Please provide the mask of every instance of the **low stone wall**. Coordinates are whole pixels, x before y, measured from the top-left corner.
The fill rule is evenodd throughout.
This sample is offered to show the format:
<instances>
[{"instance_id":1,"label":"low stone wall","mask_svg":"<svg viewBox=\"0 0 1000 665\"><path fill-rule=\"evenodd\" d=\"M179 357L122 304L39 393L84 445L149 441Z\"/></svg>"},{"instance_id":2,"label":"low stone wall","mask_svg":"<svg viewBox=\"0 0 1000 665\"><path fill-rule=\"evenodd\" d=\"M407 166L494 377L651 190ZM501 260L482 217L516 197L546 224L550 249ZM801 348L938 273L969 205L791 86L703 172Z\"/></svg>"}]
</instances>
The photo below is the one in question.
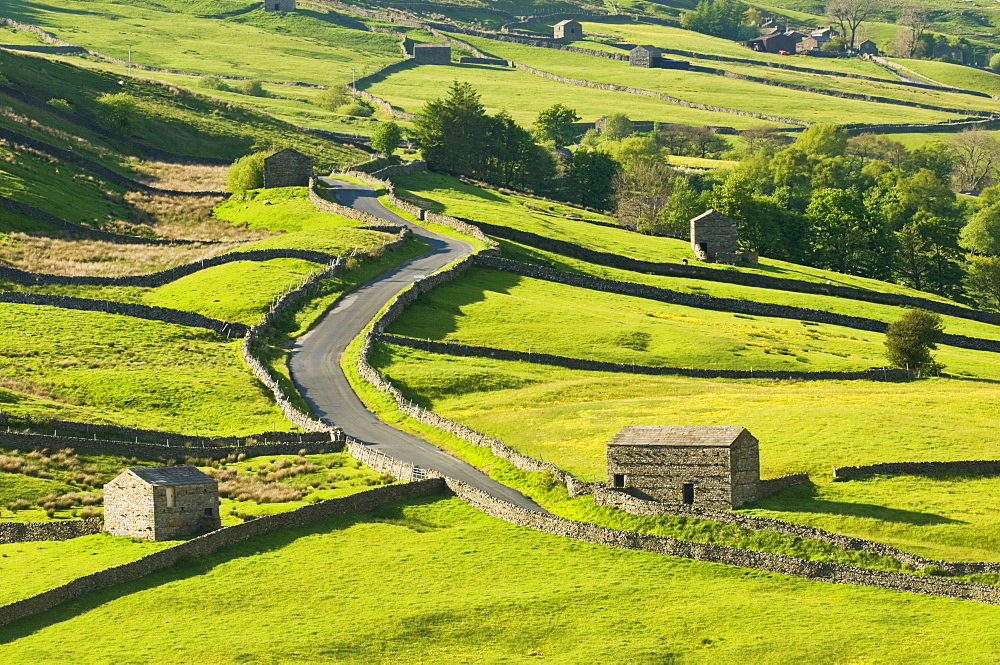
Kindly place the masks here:
<instances>
[{"instance_id":1,"label":"low stone wall","mask_svg":"<svg viewBox=\"0 0 1000 665\"><path fill-rule=\"evenodd\" d=\"M761 499L791 487L809 482L809 478L808 473L795 473L768 479L763 479L759 481L757 499Z\"/></svg>"},{"instance_id":2,"label":"low stone wall","mask_svg":"<svg viewBox=\"0 0 1000 665\"><path fill-rule=\"evenodd\" d=\"M100 240L121 244L183 245L194 244L213 244L213 241L202 241L178 239L147 238L108 232L67 221L39 208L0 195L0 207L16 214L43 222L62 230L83 235L91 239Z\"/></svg>"},{"instance_id":3,"label":"low stone wall","mask_svg":"<svg viewBox=\"0 0 1000 665\"><path fill-rule=\"evenodd\" d=\"M607 83L595 82L589 80L566 77L537 69L521 63L515 63L515 67L531 74L560 82L578 86L621 92L654 98L684 107L748 117L752 117L773 122L795 125L808 126L807 122L797 119L734 108L714 106L685 100L654 91Z\"/></svg>"},{"instance_id":4,"label":"low stone wall","mask_svg":"<svg viewBox=\"0 0 1000 665\"><path fill-rule=\"evenodd\" d=\"M69 296L8 291L2 291L0 295L0 302L6 303L56 307L60 308L99 312L165 322L185 326L210 329L230 338L244 336L249 328L245 324L214 319L194 312L141 304L98 299L80 298Z\"/></svg>"},{"instance_id":5,"label":"low stone wall","mask_svg":"<svg viewBox=\"0 0 1000 665\"><path fill-rule=\"evenodd\" d=\"M0 606L0 625L5 625L50 609L98 590L137 580L156 571L171 567L183 558L207 556L229 546L270 533L304 526L332 516L366 512L390 502L441 494L446 488L441 479L428 479L420 482L383 486L344 497L327 500L286 512L258 517L240 524L222 528L207 534L142 557L136 560L79 577L67 583L24 599Z\"/></svg>"},{"instance_id":6,"label":"low stone wall","mask_svg":"<svg viewBox=\"0 0 1000 665\"><path fill-rule=\"evenodd\" d=\"M391 74L416 66L415 60L409 58L386 66L372 73L355 80L353 86L348 88L349 92L373 104L394 118L408 120L417 119L417 114L406 112L396 108L387 101L368 92L363 88Z\"/></svg>"},{"instance_id":7,"label":"low stone wall","mask_svg":"<svg viewBox=\"0 0 1000 665\"><path fill-rule=\"evenodd\" d=\"M351 219L373 226L382 226L388 224L385 220L370 214L338 203L322 196L317 192L314 182L309 189L309 201L319 210Z\"/></svg>"},{"instance_id":8,"label":"low stone wall","mask_svg":"<svg viewBox=\"0 0 1000 665\"><path fill-rule=\"evenodd\" d=\"M414 160L404 164L390 165L378 170L372 172L372 176L379 179L385 179L393 176L402 175L407 175L415 173L426 172L428 169L425 160Z\"/></svg>"},{"instance_id":9,"label":"low stone wall","mask_svg":"<svg viewBox=\"0 0 1000 665\"><path fill-rule=\"evenodd\" d=\"M576 540L623 549L635 550L772 572L827 583L859 585L966 600L989 604L1000 604L1000 588L992 586L931 576L883 571L830 562L807 560L785 555L707 543L700 543L630 531L618 530L550 515L533 512L495 498L462 482L450 478L445 480L449 489L468 504L488 514L513 524Z\"/></svg>"},{"instance_id":10,"label":"low stone wall","mask_svg":"<svg viewBox=\"0 0 1000 665\"><path fill-rule=\"evenodd\" d=\"M401 481L408 482L413 480L415 466L413 464L397 460L369 447L363 443L347 437L345 446L349 453L356 459L378 473L387 474Z\"/></svg>"},{"instance_id":11,"label":"low stone wall","mask_svg":"<svg viewBox=\"0 0 1000 665\"><path fill-rule=\"evenodd\" d=\"M308 250L273 248L231 252L200 260L154 273L111 277L97 276L73 276L36 273L0 266L0 277L25 285L52 285L56 284L153 287L165 285L187 275L196 273L207 268L239 261L261 262L276 259L300 259L317 263L328 264L337 258L333 255L325 252Z\"/></svg>"},{"instance_id":12,"label":"low stone wall","mask_svg":"<svg viewBox=\"0 0 1000 665\"><path fill-rule=\"evenodd\" d=\"M522 263L508 259L484 256L476 259L477 265L544 280L595 290L652 299L669 303L706 309L780 318L786 318L840 326L884 334L888 327L887 323L873 319L840 314L828 311L740 299L726 298L683 292L637 283L614 280L576 273L570 273L532 264ZM991 352L1000 352L1000 341L952 334L942 334L940 343L961 348Z\"/></svg>"},{"instance_id":13,"label":"low stone wall","mask_svg":"<svg viewBox=\"0 0 1000 665\"><path fill-rule=\"evenodd\" d=\"M848 551L861 551L890 558L915 569L934 566L951 575L965 575L987 572L1000 572L1000 563L988 562L951 562L925 558L880 542L847 536L818 528L781 520L683 505L677 505L641 499L624 492L604 487L594 492L595 505L611 506L635 515L672 515L731 524L745 529L771 531L792 535L796 537L828 543ZM795 474L771 480L780 480L806 474Z\"/></svg>"},{"instance_id":14,"label":"low stone wall","mask_svg":"<svg viewBox=\"0 0 1000 665\"><path fill-rule=\"evenodd\" d=\"M458 60L462 64L475 64L493 66L512 67L511 62L503 59L487 57L475 57L463 56Z\"/></svg>"},{"instance_id":15,"label":"low stone wall","mask_svg":"<svg viewBox=\"0 0 1000 665\"><path fill-rule=\"evenodd\" d=\"M478 357L556 366L577 370L664 376L668 375L700 378L802 380L846 380L901 381L911 378L910 373L903 369L893 368L872 368L854 371L737 370L688 368L640 365L583 359L529 351L523 351L468 345L451 342L418 339L382 333L373 336L374 341L460 357Z\"/></svg>"},{"instance_id":16,"label":"low stone wall","mask_svg":"<svg viewBox=\"0 0 1000 665\"><path fill-rule=\"evenodd\" d=\"M8 44L0 44L0 49L37 53L64 55L72 55L85 53L84 47L74 46L36 45Z\"/></svg>"},{"instance_id":17,"label":"low stone wall","mask_svg":"<svg viewBox=\"0 0 1000 665\"><path fill-rule=\"evenodd\" d=\"M847 480L858 477L872 475L909 475L942 474L995 475L1000 474L1000 460L960 460L955 461L895 462L888 462L854 466L834 467L833 476L835 481Z\"/></svg>"},{"instance_id":18,"label":"low stone wall","mask_svg":"<svg viewBox=\"0 0 1000 665\"><path fill-rule=\"evenodd\" d=\"M918 297L867 290L853 287L769 276L760 274L676 263L665 263L646 261L586 248L576 244L502 226L464 220L468 224L477 226L484 232L496 237L528 245L600 265L636 272L737 284L756 287L831 296L895 306L922 308L942 314L996 325L1000 325L1000 313L973 309L961 306Z\"/></svg>"},{"instance_id":19,"label":"low stone wall","mask_svg":"<svg viewBox=\"0 0 1000 665\"><path fill-rule=\"evenodd\" d=\"M21 542L48 541L60 541L100 533L103 529L103 517L94 517L85 519L42 522L0 522L0 545Z\"/></svg>"},{"instance_id":20,"label":"low stone wall","mask_svg":"<svg viewBox=\"0 0 1000 665\"><path fill-rule=\"evenodd\" d=\"M204 459L223 459L231 455L244 455L248 457L295 454L302 450L310 454L325 452L338 452L344 449L345 438L340 430L327 428L321 433L323 438L310 437L302 441L287 441L233 445L199 446L186 435L177 434L175 439L168 438L163 444L82 438L78 437L11 432L0 432L0 447L19 450L56 450L70 448L79 453L110 454L164 462L181 461L189 457Z\"/></svg>"}]
</instances>

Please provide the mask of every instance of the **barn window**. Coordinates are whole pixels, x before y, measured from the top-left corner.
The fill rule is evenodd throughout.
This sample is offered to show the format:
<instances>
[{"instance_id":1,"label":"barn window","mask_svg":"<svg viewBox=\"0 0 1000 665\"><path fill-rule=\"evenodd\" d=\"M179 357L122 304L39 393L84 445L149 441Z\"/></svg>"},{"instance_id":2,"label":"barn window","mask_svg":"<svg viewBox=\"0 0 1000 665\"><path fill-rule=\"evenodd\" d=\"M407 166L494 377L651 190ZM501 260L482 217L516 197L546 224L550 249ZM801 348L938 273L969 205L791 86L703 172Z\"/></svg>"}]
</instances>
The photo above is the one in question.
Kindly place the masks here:
<instances>
[{"instance_id":1,"label":"barn window","mask_svg":"<svg viewBox=\"0 0 1000 665\"><path fill-rule=\"evenodd\" d=\"M170 486L165 487L166 497L166 507L171 508L175 507L175 487Z\"/></svg>"},{"instance_id":2,"label":"barn window","mask_svg":"<svg viewBox=\"0 0 1000 665\"><path fill-rule=\"evenodd\" d=\"M204 514L207 516L213 516L213 513L212 508L205 508L204 510Z\"/></svg>"},{"instance_id":3,"label":"barn window","mask_svg":"<svg viewBox=\"0 0 1000 665\"><path fill-rule=\"evenodd\" d=\"M682 500L684 504L694 504L694 483L684 483L682 487Z\"/></svg>"},{"instance_id":4,"label":"barn window","mask_svg":"<svg viewBox=\"0 0 1000 665\"><path fill-rule=\"evenodd\" d=\"M625 474L613 474L613 486L616 488L625 488Z\"/></svg>"}]
</instances>

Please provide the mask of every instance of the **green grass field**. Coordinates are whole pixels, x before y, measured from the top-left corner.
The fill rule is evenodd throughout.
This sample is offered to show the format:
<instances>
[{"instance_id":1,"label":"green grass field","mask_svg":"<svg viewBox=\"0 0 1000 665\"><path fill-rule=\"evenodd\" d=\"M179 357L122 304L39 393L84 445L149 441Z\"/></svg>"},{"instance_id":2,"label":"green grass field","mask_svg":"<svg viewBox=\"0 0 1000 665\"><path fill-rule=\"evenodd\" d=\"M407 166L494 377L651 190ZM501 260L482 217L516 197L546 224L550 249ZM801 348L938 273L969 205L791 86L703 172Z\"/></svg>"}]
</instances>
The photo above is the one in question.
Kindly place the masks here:
<instances>
[{"instance_id":1,"label":"green grass field","mask_svg":"<svg viewBox=\"0 0 1000 665\"><path fill-rule=\"evenodd\" d=\"M743 109L811 122L842 122L846 116L854 122L886 123L891 122L937 122L956 117L951 114L892 105L850 100L807 92L795 92L772 86L682 70L633 68L626 62L607 60L569 52L518 45L468 36L467 41L489 53L552 73L574 78L634 87L659 92L685 100L729 108Z\"/></svg>"},{"instance_id":2,"label":"green grass field","mask_svg":"<svg viewBox=\"0 0 1000 665\"><path fill-rule=\"evenodd\" d=\"M147 662L202 660L225 663L270 659L277 653L294 662L371 662L394 661L505 662L544 658L557 662L624 660L636 663L918 662L923 663L988 660L997 647L991 629L998 609L978 604L865 588L814 583L783 576L584 544L515 527L483 515L454 499L429 499L388 505L364 515L333 518L308 527L273 534L123 586L96 593L69 606L0 629L0 653L7 661L70 661L102 659L116 654ZM98 631L81 641L78 630L87 625L116 625L115 631ZM370 589L394 589L391 605L374 601ZM316 575L333 562L343 562L338 574ZM295 629L276 630L294 620ZM294 591L294 608L286 599Z\"/></svg>"},{"instance_id":3,"label":"green grass field","mask_svg":"<svg viewBox=\"0 0 1000 665\"><path fill-rule=\"evenodd\" d=\"M959 65L929 60L917 60L901 58L890 58L890 60L942 84L984 92L993 95L1000 95L1000 76L992 72Z\"/></svg>"},{"instance_id":4,"label":"green grass field","mask_svg":"<svg viewBox=\"0 0 1000 665\"><path fill-rule=\"evenodd\" d=\"M121 316L44 307L5 305L0 310L0 319L7 336L0 359L0 376L6 389L70 407L85 407L118 424L199 434L249 433L270 429L274 426L288 427L269 393L265 392L242 362L238 350L240 342L227 340L210 331ZM3 406L8 411L22 414L16 402ZM76 409L67 409L64 419L73 419Z\"/></svg>"},{"instance_id":5,"label":"green grass field","mask_svg":"<svg viewBox=\"0 0 1000 665\"><path fill-rule=\"evenodd\" d=\"M613 113L623 113L636 119L704 125L732 126L741 129L764 126L782 126L754 118L681 107L650 98L603 90L574 86L531 75L520 70L503 67L457 64L448 69L437 67L416 67L395 73L367 88L372 93L409 112L419 112L425 102L444 96L447 81L455 80L471 83L482 96L482 101L490 112L505 110L522 126L530 126L540 111L558 103L574 108L583 121L590 122Z\"/></svg>"},{"instance_id":6,"label":"green grass field","mask_svg":"<svg viewBox=\"0 0 1000 665\"><path fill-rule=\"evenodd\" d=\"M361 75L367 67L370 72L401 58L397 40L393 36L344 28L327 15L305 8L293 13L265 13L261 7L245 14L220 19L198 16L246 8L250 3L238 1L192 3L186 0L166 0L152 5L110 0L102 2L71 0L57 7L30 0L20 0L4 12L9 18L37 25L66 40L124 60L130 52L134 62L163 68L232 75L273 80L304 81L321 84L342 84L350 81L353 67Z\"/></svg>"}]
</instances>

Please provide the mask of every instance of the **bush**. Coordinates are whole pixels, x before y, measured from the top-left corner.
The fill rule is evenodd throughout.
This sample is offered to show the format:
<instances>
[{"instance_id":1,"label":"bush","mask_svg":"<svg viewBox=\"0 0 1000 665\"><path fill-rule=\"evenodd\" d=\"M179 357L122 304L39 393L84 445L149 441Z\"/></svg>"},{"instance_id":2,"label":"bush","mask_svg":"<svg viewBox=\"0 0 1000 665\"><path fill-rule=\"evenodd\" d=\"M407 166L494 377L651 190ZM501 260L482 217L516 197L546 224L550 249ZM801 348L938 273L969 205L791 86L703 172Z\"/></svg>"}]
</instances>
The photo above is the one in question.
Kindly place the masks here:
<instances>
[{"instance_id":1,"label":"bush","mask_svg":"<svg viewBox=\"0 0 1000 665\"><path fill-rule=\"evenodd\" d=\"M199 86L203 88L227 92L233 91L233 88L221 78L217 76L208 76L200 79Z\"/></svg>"},{"instance_id":2,"label":"bush","mask_svg":"<svg viewBox=\"0 0 1000 665\"><path fill-rule=\"evenodd\" d=\"M990 58L988 68L994 72L1000 73L1000 53L996 53Z\"/></svg>"},{"instance_id":3,"label":"bush","mask_svg":"<svg viewBox=\"0 0 1000 665\"><path fill-rule=\"evenodd\" d=\"M402 132L399 126L394 122L389 121L378 123L372 135L371 142L371 147L378 152L389 157L398 148L402 138Z\"/></svg>"},{"instance_id":4,"label":"bush","mask_svg":"<svg viewBox=\"0 0 1000 665\"><path fill-rule=\"evenodd\" d=\"M67 112L72 112L72 107L69 102L65 99L58 98L48 99L47 104L57 109Z\"/></svg>"},{"instance_id":5,"label":"bush","mask_svg":"<svg viewBox=\"0 0 1000 665\"><path fill-rule=\"evenodd\" d=\"M123 134L133 127L138 117L139 107L137 100L130 94L122 92L114 94L102 94L95 100L100 108L99 115L99 122L106 127L118 133Z\"/></svg>"},{"instance_id":6,"label":"bush","mask_svg":"<svg viewBox=\"0 0 1000 665\"><path fill-rule=\"evenodd\" d=\"M359 117L369 117L374 113L374 109L371 106L360 100L354 100L337 108L337 114Z\"/></svg>"},{"instance_id":7,"label":"bush","mask_svg":"<svg viewBox=\"0 0 1000 665\"><path fill-rule=\"evenodd\" d=\"M264 152L257 152L237 159L229 169L226 175L226 185L227 191L233 192L260 188L264 186L264 169L263 162L268 153Z\"/></svg>"},{"instance_id":8,"label":"bush","mask_svg":"<svg viewBox=\"0 0 1000 665\"><path fill-rule=\"evenodd\" d=\"M351 101L351 96L346 86L342 85L331 86L315 97L314 104L327 110L336 111L339 107L343 106Z\"/></svg>"},{"instance_id":9,"label":"bush","mask_svg":"<svg viewBox=\"0 0 1000 665\"><path fill-rule=\"evenodd\" d=\"M252 80L242 82L236 87L235 91L244 95L258 97L269 97L268 93L264 90L260 81Z\"/></svg>"},{"instance_id":10,"label":"bush","mask_svg":"<svg viewBox=\"0 0 1000 665\"><path fill-rule=\"evenodd\" d=\"M889 324L885 340L887 360L895 367L907 368L918 376L940 372L944 366L935 362L929 351L937 348L936 343L944 332L940 315L921 309L910 309L897 321Z\"/></svg>"}]
</instances>

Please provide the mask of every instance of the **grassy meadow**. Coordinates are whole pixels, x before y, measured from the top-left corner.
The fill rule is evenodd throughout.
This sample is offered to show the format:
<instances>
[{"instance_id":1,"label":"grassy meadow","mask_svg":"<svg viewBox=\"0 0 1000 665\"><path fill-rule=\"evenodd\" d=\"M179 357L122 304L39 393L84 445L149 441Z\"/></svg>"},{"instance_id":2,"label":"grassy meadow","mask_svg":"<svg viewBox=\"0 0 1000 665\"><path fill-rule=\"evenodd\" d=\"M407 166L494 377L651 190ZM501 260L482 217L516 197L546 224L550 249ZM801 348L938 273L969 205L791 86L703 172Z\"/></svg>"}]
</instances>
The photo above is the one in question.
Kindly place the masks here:
<instances>
[{"instance_id":1,"label":"grassy meadow","mask_svg":"<svg viewBox=\"0 0 1000 665\"><path fill-rule=\"evenodd\" d=\"M485 51L506 59L526 64L544 71L564 76L655 91L682 99L721 107L748 110L810 122L842 122L846 116L854 122L886 123L891 122L938 122L957 117L952 114L900 106L852 100L805 92L794 92L778 87L683 70L634 68L622 61L614 61L558 50L537 48L474 37L466 37L467 41Z\"/></svg>"},{"instance_id":2,"label":"grassy meadow","mask_svg":"<svg viewBox=\"0 0 1000 665\"><path fill-rule=\"evenodd\" d=\"M836 662L954 662L958 652L970 662L989 657L997 647L990 628L999 610L986 605L865 588L815 583L778 575L580 543L514 526L486 516L454 499L428 499L390 504L366 514L336 517L305 527L263 537L85 599L0 630L0 656L8 660L61 661L119 656L147 662L201 660L209 652L214 663L244 662L271 658L276 653L297 662L450 661L503 662L545 658L562 663L623 658L635 663ZM348 574L316 576L333 561L351 561ZM372 588L394 588L392 604L373 601ZM116 625L80 641L81 625ZM288 590L295 589L295 608L287 606ZM295 630L274 630L294 620ZM267 584L246 584L247 579L267 579Z\"/></svg>"}]
</instances>

